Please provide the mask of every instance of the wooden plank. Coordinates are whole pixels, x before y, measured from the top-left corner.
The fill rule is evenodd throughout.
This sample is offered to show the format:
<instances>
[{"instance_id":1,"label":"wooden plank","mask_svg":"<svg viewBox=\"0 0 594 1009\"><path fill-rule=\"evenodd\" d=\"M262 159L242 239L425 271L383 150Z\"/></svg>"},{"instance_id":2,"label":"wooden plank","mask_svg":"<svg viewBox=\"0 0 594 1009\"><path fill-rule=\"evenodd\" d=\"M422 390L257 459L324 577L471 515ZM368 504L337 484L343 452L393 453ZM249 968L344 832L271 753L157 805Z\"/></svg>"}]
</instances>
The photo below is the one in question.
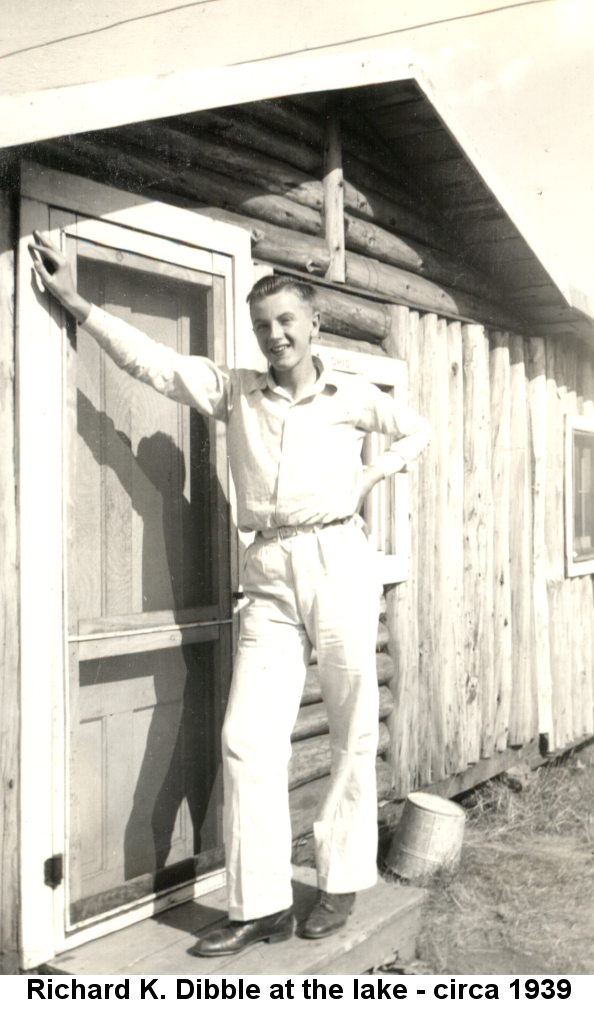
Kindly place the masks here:
<instances>
[{"instance_id":1,"label":"wooden plank","mask_svg":"<svg viewBox=\"0 0 594 1009\"><path fill-rule=\"evenodd\" d=\"M418 786L419 698L418 592L418 545L417 541L418 515L417 501L419 478L417 468L409 476L408 545L408 577L406 581L388 589L386 595L387 616L393 672L390 687L394 697L394 709L388 720L390 735L389 761L393 768L394 784L397 794L404 794ZM409 376L408 405L418 411L420 376L418 364L419 356L419 315L404 307L394 307L391 334L385 345L390 356L407 362Z\"/></svg>"},{"instance_id":2,"label":"wooden plank","mask_svg":"<svg viewBox=\"0 0 594 1009\"><path fill-rule=\"evenodd\" d=\"M0 686L0 773L4 784L0 818L0 974L18 974L18 907L19 729L19 659L18 566L16 492L17 481L16 464L14 378L15 349L14 340L14 245L16 210L12 193L0 190L0 513L0 553L2 560L0 567L0 667L2 671Z\"/></svg>"},{"instance_id":3,"label":"wooden plank","mask_svg":"<svg viewBox=\"0 0 594 1009\"><path fill-rule=\"evenodd\" d=\"M511 767L523 761L533 763L539 759L539 741L535 739L521 747L507 749L501 752L496 752L490 757L482 758L463 771L423 788L422 790L448 798L452 798L474 788L481 783L487 781Z\"/></svg>"},{"instance_id":4,"label":"wooden plank","mask_svg":"<svg viewBox=\"0 0 594 1009\"><path fill-rule=\"evenodd\" d=\"M382 346L341 336L324 331L317 334L312 341L312 350L315 355L317 346L322 346L343 351L347 353L356 352L381 358L385 360L387 356Z\"/></svg>"},{"instance_id":5,"label":"wooden plank","mask_svg":"<svg viewBox=\"0 0 594 1009\"><path fill-rule=\"evenodd\" d=\"M594 630L593 626L594 604L594 588L590 577L574 579L578 584L579 592L577 601L584 633L578 639L580 649L578 670L580 679L581 707L581 721L579 726L581 735L591 735L594 731Z\"/></svg>"},{"instance_id":6,"label":"wooden plank","mask_svg":"<svg viewBox=\"0 0 594 1009\"><path fill-rule=\"evenodd\" d=\"M530 414L531 474L533 519L532 528L532 577L533 587L532 660L536 668L536 680L538 703L538 732L549 737L553 730L552 693L549 635L549 618L547 592L546 519L547 448L546 426L547 408L546 359L545 343L542 338L531 338L525 342L525 364L528 383L528 399Z\"/></svg>"},{"instance_id":7,"label":"wooden plank","mask_svg":"<svg viewBox=\"0 0 594 1009\"><path fill-rule=\"evenodd\" d=\"M494 619L494 674L493 681L494 703L492 732L495 749L499 751L505 750L507 745L510 713L512 678L512 618L510 572L510 539L509 532L510 510L510 397L509 334L505 332L495 332L491 334L490 371L490 394L492 453L491 477L492 481L494 522L493 555L494 590L493 595Z\"/></svg>"},{"instance_id":8,"label":"wooden plank","mask_svg":"<svg viewBox=\"0 0 594 1009\"><path fill-rule=\"evenodd\" d=\"M510 339L510 481L513 488L513 505L510 514L511 601L512 609L512 694L509 729L509 739L511 746L526 743L536 734L538 719L535 684L532 679L535 671L531 658L532 622L532 512L530 460L529 456L523 338L513 335Z\"/></svg>"},{"instance_id":9,"label":"wooden plank","mask_svg":"<svg viewBox=\"0 0 594 1009\"><path fill-rule=\"evenodd\" d=\"M435 461L435 478L434 497L435 503L433 573L435 591L433 617L436 647L435 660L431 669L431 694L436 703L433 708L432 733L434 744L432 755L432 780L438 780L456 767L448 746L450 736L455 735L456 709L455 698L456 658L452 648L453 640L448 628L450 618L447 591L450 543L448 533L448 475L449 445L448 441L449 395L447 320L437 318L434 340L428 342L427 350L432 356L432 366L435 371L433 409L425 414L435 433L431 451Z\"/></svg>"},{"instance_id":10,"label":"wooden plank","mask_svg":"<svg viewBox=\"0 0 594 1009\"><path fill-rule=\"evenodd\" d=\"M445 588L445 598L447 602L447 616L445 620L445 631L449 639L448 648L453 666L453 687L446 741L446 750L450 772L457 772L466 767L465 710L465 681L463 635L464 599L464 556L463 503L464 499L463 404L463 365L462 328L460 323L454 322L447 326L448 413L447 494L446 536L447 550L447 562Z\"/></svg>"},{"instance_id":11,"label":"wooden plank","mask_svg":"<svg viewBox=\"0 0 594 1009\"><path fill-rule=\"evenodd\" d=\"M586 733L590 734L593 730L591 726L594 719L594 597L592 578L586 577L580 580L583 593L581 603L584 617L585 633L584 657L586 676L586 681L584 685L584 702ZM580 412L585 416L592 417L594 413L594 363L591 351L584 348L580 358L578 372L578 391L580 402Z\"/></svg>"},{"instance_id":12,"label":"wooden plank","mask_svg":"<svg viewBox=\"0 0 594 1009\"><path fill-rule=\"evenodd\" d=\"M83 131L98 122L105 126L191 112L216 103L222 106L238 101L253 101L281 94L295 94L410 79L415 76L409 52L391 48L361 55L361 10L347 6L340 16L340 36L355 52L344 51L344 44L336 48L338 27L335 12L325 4L310 10L305 18L303 8L287 6L275 17L261 18L256 39L253 20L242 3L230 5L206 4L201 9L200 45L210 66L195 70L191 53L184 53L197 30L195 8L153 9L161 14L158 30L154 19L136 23L134 45L130 45L130 22L110 25L111 31L97 35L93 32L62 41L58 63L51 46L39 47L34 69L28 52L11 59L10 83L18 90L5 98L1 118L7 125L7 143L25 143L47 136ZM391 10L382 6L367 8L364 33L368 38L417 26L419 18L415 8L404 8L395 25ZM39 27L32 23L22 41L23 47L52 40L47 25L40 39ZM107 28L100 8L92 8L84 28ZM465 16L501 6L496 3L480 4L473 0L463 6ZM311 45L332 47L326 58L308 53ZM96 81L80 85L80 65ZM173 54L180 56L180 70L171 72ZM112 80L102 77L106 61L110 66ZM146 74L146 53L151 52L151 74ZM299 59L287 59L287 51L299 55ZM56 86L44 91L50 77Z\"/></svg>"},{"instance_id":13,"label":"wooden plank","mask_svg":"<svg viewBox=\"0 0 594 1009\"><path fill-rule=\"evenodd\" d=\"M424 895L418 888L403 886L380 879L375 887L358 893L354 909L345 927L322 942L304 942L297 936L293 939L268 948L264 964L261 949L255 948L249 949L230 960L220 958L214 963L206 962L202 972L214 975L229 974L232 969L244 976L263 972L279 975L294 973L315 976L361 972L370 969L377 955L386 956L386 948L395 956L400 947L410 951L410 939L418 927L418 916ZM307 874L295 866L294 874L308 879L310 889L300 900L296 892L296 916L299 922L305 918L314 900L315 875L311 868ZM380 938L384 928L387 932L388 945L380 948L371 942Z\"/></svg>"},{"instance_id":14,"label":"wooden plank","mask_svg":"<svg viewBox=\"0 0 594 1009\"><path fill-rule=\"evenodd\" d=\"M437 453L430 448L419 468L418 503L419 515L418 536L419 592L418 596L419 616L419 773L422 783L433 781L433 767L437 768L439 776L443 776L444 743L441 693L434 694L434 676L441 663L441 621L435 619L439 603L434 557L436 542L436 501L438 470ZM437 317L431 313L421 319L419 338L419 372L423 377L419 390L419 413L432 424L443 424L443 418L437 416L437 405L435 359L437 339Z\"/></svg>"},{"instance_id":15,"label":"wooden plank","mask_svg":"<svg viewBox=\"0 0 594 1009\"><path fill-rule=\"evenodd\" d=\"M225 892L221 889L181 906L164 912L157 917L58 956L42 968L45 973L84 975L175 976L195 979L197 971L202 975L226 976L271 975L275 976L361 973L382 962L397 956L402 960L409 957L419 924L419 914L425 895L422 890L379 879L376 886L360 893L347 927L322 942L305 941L297 934L288 941L274 945L258 945L233 956L197 960L188 953L194 938L224 918ZM294 909L298 923L303 921L312 907L316 893L315 870L296 865L293 869Z\"/></svg>"},{"instance_id":16,"label":"wooden plank","mask_svg":"<svg viewBox=\"0 0 594 1009\"><path fill-rule=\"evenodd\" d=\"M492 592L492 521L490 439L490 406L488 360L484 329L479 326L463 326L464 395L464 635L466 692L465 705L466 715L467 761L474 764L481 755L482 706L484 701L484 670L491 677L493 646Z\"/></svg>"},{"instance_id":17,"label":"wooden plank","mask_svg":"<svg viewBox=\"0 0 594 1009\"><path fill-rule=\"evenodd\" d=\"M573 577L565 579L564 588L566 595L566 633L571 659L571 736L573 740L584 734L584 705L585 699L583 670L586 633L584 615L581 604L580 578ZM565 407L567 416L578 414L577 397L577 356L575 340L565 346L566 376L566 394Z\"/></svg>"},{"instance_id":18,"label":"wooden plank","mask_svg":"<svg viewBox=\"0 0 594 1009\"><path fill-rule=\"evenodd\" d=\"M345 283L345 237L344 214L344 181L343 177L339 112L336 103L329 96L323 158L323 182L324 204L323 215L325 240L330 253L330 263L325 276L326 280L337 283Z\"/></svg>"},{"instance_id":19,"label":"wooden plank","mask_svg":"<svg viewBox=\"0 0 594 1009\"><path fill-rule=\"evenodd\" d=\"M563 422L562 391L559 387L564 382L561 373L564 366L562 345L548 340L546 348L547 403L546 453L547 467L545 530L547 562L547 592L549 616L549 636L552 691L553 730L549 748L556 751L570 741L570 732L568 722L570 711L565 684L567 668L567 644L564 637L563 602L564 558L563 490L564 482Z\"/></svg>"}]
</instances>

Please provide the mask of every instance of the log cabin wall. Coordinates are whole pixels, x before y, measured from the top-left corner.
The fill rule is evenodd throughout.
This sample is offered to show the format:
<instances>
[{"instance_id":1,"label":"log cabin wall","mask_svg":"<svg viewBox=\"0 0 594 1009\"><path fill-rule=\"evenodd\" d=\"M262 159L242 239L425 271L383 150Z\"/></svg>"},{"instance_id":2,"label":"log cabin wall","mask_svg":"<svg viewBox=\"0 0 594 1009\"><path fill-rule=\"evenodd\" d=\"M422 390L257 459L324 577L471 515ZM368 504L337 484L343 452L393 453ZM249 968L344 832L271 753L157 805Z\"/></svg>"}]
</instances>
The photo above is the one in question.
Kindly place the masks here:
<instances>
[{"instance_id":1,"label":"log cabin wall","mask_svg":"<svg viewBox=\"0 0 594 1009\"><path fill-rule=\"evenodd\" d=\"M193 209L249 230L255 262L308 278L317 285L324 344L407 361L410 403L434 426L435 442L410 478L409 574L406 582L386 587L378 638L377 666L381 697L378 778L380 798L405 796L409 790L456 777L461 783L469 766L484 768L483 778L499 769L490 759L507 752L544 736L551 752L593 733L594 613L591 577L565 579L563 517L563 425L565 412L594 414L594 351L581 342L524 332L513 307L490 277L468 260L433 206L375 133L343 116L340 160L323 155L328 135L323 99L274 100L47 142L26 150L27 158ZM306 831L330 766L329 737L313 656L295 732L290 778L294 834ZM339 184L344 213L344 283L335 281L337 265L325 236L336 230L336 213L324 214L325 167L343 171Z\"/></svg>"}]
</instances>

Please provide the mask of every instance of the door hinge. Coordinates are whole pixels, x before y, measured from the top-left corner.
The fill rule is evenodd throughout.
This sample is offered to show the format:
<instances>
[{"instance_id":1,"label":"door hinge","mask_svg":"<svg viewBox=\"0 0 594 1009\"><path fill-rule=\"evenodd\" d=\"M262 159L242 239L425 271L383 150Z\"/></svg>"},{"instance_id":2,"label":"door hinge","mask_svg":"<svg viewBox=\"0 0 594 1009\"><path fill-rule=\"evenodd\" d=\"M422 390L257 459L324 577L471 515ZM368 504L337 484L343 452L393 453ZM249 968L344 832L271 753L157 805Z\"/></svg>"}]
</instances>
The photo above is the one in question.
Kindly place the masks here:
<instances>
[{"instance_id":1,"label":"door hinge","mask_svg":"<svg viewBox=\"0 0 594 1009\"><path fill-rule=\"evenodd\" d=\"M63 882L63 854L56 854L49 858L44 863L44 884L52 888L56 888Z\"/></svg>"}]
</instances>

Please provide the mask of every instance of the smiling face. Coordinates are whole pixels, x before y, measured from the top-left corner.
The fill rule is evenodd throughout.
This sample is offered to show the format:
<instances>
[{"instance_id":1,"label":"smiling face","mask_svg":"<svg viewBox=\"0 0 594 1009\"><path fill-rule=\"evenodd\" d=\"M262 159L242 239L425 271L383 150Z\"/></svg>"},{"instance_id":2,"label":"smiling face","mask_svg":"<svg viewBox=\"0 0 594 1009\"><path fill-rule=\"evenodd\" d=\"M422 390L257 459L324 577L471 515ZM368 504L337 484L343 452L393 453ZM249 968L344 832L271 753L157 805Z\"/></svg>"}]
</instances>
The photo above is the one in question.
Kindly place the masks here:
<instances>
[{"instance_id":1,"label":"smiling face","mask_svg":"<svg viewBox=\"0 0 594 1009\"><path fill-rule=\"evenodd\" d=\"M320 315L312 306L292 290L283 290L274 294L265 296L254 301L250 307L253 327L260 348L277 375L305 368L312 369L311 354L311 340L320 329Z\"/></svg>"}]
</instances>

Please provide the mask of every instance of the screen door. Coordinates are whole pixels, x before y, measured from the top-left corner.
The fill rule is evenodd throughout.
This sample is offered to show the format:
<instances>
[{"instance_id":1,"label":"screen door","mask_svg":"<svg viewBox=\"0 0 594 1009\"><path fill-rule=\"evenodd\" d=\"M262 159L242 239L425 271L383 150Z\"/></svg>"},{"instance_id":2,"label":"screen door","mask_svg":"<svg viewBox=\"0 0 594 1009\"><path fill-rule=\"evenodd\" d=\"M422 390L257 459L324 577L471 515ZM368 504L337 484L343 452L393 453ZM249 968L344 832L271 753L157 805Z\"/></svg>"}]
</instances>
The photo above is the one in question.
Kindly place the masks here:
<instances>
[{"instance_id":1,"label":"screen door","mask_svg":"<svg viewBox=\"0 0 594 1009\"><path fill-rule=\"evenodd\" d=\"M73 327L69 340L67 373L68 431L68 608L70 745L69 918L72 925L144 896L174 886L222 863L220 736L224 687L230 662L229 556L225 474L217 464L215 424L192 410L166 398L119 369L91 337ZM201 270L175 267L160 260L69 237L69 253L75 263L79 291L87 299L179 353L217 357L216 349L225 347L225 278Z\"/></svg>"},{"instance_id":2,"label":"screen door","mask_svg":"<svg viewBox=\"0 0 594 1009\"><path fill-rule=\"evenodd\" d=\"M231 670L233 639L232 592L237 580L237 540L228 467L225 426L163 396L119 369L97 343L36 288L26 257L26 242L35 227L52 236L70 258L80 292L91 302L182 355L204 355L223 367L234 363L237 304L243 303L250 273L249 238L183 211L68 176L32 169L23 173L23 250L19 278L22 513L23 711L22 918L24 967L158 909L220 883L223 858L220 735ZM54 191L62 206L51 206Z\"/></svg>"}]
</instances>

